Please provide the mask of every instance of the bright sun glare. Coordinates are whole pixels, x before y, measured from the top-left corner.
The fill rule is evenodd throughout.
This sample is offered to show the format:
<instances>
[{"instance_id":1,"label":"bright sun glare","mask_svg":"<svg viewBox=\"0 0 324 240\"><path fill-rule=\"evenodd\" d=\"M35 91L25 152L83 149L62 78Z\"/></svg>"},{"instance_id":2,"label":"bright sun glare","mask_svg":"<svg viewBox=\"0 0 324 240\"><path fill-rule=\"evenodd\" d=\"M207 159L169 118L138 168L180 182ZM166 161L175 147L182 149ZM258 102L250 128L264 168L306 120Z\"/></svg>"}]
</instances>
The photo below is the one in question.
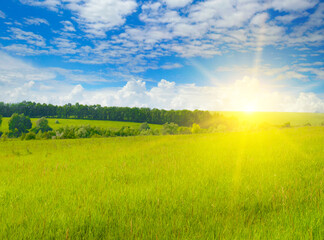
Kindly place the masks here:
<instances>
[{"instance_id":1,"label":"bright sun glare","mask_svg":"<svg viewBox=\"0 0 324 240\"><path fill-rule=\"evenodd\" d=\"M248 113L252 113L256 111L257 109L255 105L253 104L249 104L245 106L243 110L244 112Z\"/></svg>"}]
</instances>

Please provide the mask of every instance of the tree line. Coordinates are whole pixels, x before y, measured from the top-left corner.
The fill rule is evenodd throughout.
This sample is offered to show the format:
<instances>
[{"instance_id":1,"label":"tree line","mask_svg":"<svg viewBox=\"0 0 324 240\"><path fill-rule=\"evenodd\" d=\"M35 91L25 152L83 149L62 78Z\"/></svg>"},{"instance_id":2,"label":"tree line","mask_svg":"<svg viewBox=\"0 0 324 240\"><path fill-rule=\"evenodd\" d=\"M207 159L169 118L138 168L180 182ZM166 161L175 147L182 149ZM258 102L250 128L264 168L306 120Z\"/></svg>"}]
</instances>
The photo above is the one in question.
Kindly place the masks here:
<instances>
[{"instance_id":1,"label":"tree line","mask_svg":"<svg viewBox=\"0 0 324 240\"><path fill-rule=\"evenodd\" d=\"M13 113L23 114L32 118L48 117L51 118L70 118L81 119L104 120L119 121L140 122L144 122L156 124L161 124L173 122L181 126L190 126L194 123L201 125L203 127L208 127L211 122L216 118L222 117L218 114L212 114L207 111L196 110L192 111L186 110L166 110L132 107L134 108L126 107L104 107L100 105L83 105L78 103L74 104L66 104L61 106L50 104L44 104L27 101L24 101L19 103L8 103L0 102L0 114L4 117L10 117Z\"/></svg>"},{"instance_id":2,"label":"tree line","mask_svg":"<svg viewBox=\"0 0 324 240\"><path fill-rule=\"evenodd\" d=\"M180 127L174 123L167 123L163 124L162 129L151 129L148 123L144 122L137 128L126 126L121 127L120 129L108 128L107 129L89 125L75 126L63 126L54 131L48 124L48 120L44 117L42 117L36 121L36 126L32 127L31 119L23 113L21 114L14 113L11 117L8 122L9 131L4 133L0 131L0 137L4 142L8 138L20 138L21 140L44 139L65 139L86 138L109 137L121 137L143 135L166 135L199 133L208 132L207 130L200 129L199 125L194 123L192 127ZM1 127L2 117L0 114L0 125ZM57 119L54 124L60 124Z\"/></svg>"}]
</instances>

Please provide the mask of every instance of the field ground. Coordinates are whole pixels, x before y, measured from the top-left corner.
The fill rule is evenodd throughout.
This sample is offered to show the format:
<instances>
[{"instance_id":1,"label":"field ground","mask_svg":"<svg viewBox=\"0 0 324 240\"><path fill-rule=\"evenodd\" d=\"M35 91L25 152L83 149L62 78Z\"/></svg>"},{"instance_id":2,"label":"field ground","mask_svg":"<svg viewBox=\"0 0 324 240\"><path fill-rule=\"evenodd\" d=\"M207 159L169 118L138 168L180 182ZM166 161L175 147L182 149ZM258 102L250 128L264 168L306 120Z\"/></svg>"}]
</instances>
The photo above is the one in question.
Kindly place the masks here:
<instances>
[{"instance_id":1,"label":"field ground","mask_svg":"<svg viewBox=\"0 0 324 240\"><path fill-rule=\"evenodd\" d=\"M0 239L165 239L324 239L324 200L323 196L324 156L324 127L302 127L304 128L276 129L266 131L167 136L148 136L89 139L22 141L5 141L0 143Z\"/></svg>"},{"instance_id":2,"label":"field ground","mask_svg":"<svg viewBox=\"0 0 324 240\"><path fill-rule=\"evenodd\" d=\"M283 112L250 112L252 113L246 112L225 112L219 112L228 117L232 116L237 117L240 121L255 124L267 123L275 125L281 125L287 122L290 122L292 126L303 126L309 122L312 126L321 126L322 122L324 125L324 113L305 113Z\"/></svg>"},{"instance_id":3,"label":"field ground","mask_svg":"<svg viewBox=\"0 0 324 240\"><path fill-rule=\"evenodd\" d=\"M50 128L51 127L55 130L61 127L69 125L70 126L74 126L89 125L104 128L114 128L119 129L124 126L127 126L137 128L142 124L140 123L131 122L113 121L94 120L72 119L60 119L48 118L49 124ZM0 131L8 131L8 122L10 118L3 118L3 121L1 126L0 127ZM154 124L149 124L149 126L153 129L158 129L162 128L162 125ZM31 118L32 123L34 128L35 125L36 127L36 122L39 118ZM59 124L54 123L57 119L59 122Z\"/></svg>"}]
</instances>

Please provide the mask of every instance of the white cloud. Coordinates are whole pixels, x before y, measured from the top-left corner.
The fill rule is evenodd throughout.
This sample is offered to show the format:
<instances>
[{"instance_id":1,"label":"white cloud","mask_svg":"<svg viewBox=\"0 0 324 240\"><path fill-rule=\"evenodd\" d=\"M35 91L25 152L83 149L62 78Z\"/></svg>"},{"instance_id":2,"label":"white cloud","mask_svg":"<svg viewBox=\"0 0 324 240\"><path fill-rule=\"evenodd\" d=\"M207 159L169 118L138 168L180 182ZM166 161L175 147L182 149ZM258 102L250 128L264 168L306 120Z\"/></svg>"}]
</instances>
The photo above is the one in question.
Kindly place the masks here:
<instances>
[{"instance_id":1,"label":"white cloud","mask_svg":"<svg viewBox=\"0 0 324 240\"><path fill-rule=\"evenodd\" d=\"M74 54L78 51L76 50L77 46L76 43L66 38L58 37L59 38L54 38L51 42L55 47L56 45L57 50L52 49L51 53L54 53L59 55Z\"/></svg>"},{"instance_id":2,"label":"white cloud","mask_svg":"<svg viewBox=\"0 0 324 240\"><path fill-rule=\"evenodd\" d=\"M300 112L324 112L324 101L318 97L315 93L302 93L304 92L300 93L296 101L292 104L291 109L291 111Z\"/></svg>"},{"instance_id":3,"label":"white cloud","mask_svg":"<svg viewBox=\"0 0 324 240\"><path fill-rule=\"evenodd\" d=\"M22 29L12 27L11 29L10 27L10 31L12 34L13 39L24 40L28 43L39 47L45 47L46 45L45 40L43 37L32 32L28 32L21 30Z\"/></svg>"},{"instance_id":4,"label":"white cloud","mask_svg":"<svg viewBox=\"0 0 324 240\"><path fill-rule=\"evenodd\" d=\"M170 82L164 79L162 79L158 84L158 88L164 89L162 88L167 88L169 89L174 87L175 86L175 82Z\"/></svg>"},{"instance_id":5,"label":"white cloud","mask_svg":"<svg viewBox=\"0 0 324 240\"><path fill-rule=\"evenodd\" d=\"M20 0L21 3L33 6L44 7L45 7L51 10L56 11L57 11L57 9L61 3L61 0Z\"/></svg>"},{"instance_id":6,"label":"white cloud","mask_svg":"<svg viewBox=\"0 0 324 240\"><path fill-rule=\"evenodd\" d=\"M97 37L105 37L107 31L115 27L123 25L126 21L126 17L135 11L137 4L135 0L87 0L83 1L77 0L68 0L66 7L74 12L77 16L77 21L79 22L86 32L91 34Z\"/></svg>"},{"instance_id":7,"label":"white cloud","mask_svg":"<svg viewBox=\"0 0 324 240\"><path fill-rule=\"evenodd\" d=\"M284 11L301 11L314 7L318 2L318 0L273 0L271 4L272 6L275 10Z\"/></svg>"},{"instance_id":8,"label":"white cloud","mask_svg":"<svg viewBox=\"0 0 324 240\"><path fill-rule=\"evenodd\" d=\"M269 18L269 17L268 13L266 13L262 12L264 13L259 13L254 16L251 21L250 24L259 26L263 26L265 23Z\"/></svg>"},{"instance_id":9,"label":"white cloud","mask_svg":"<svg viewBox=\"0 0 324 240\"><path fill-rule=\"evenodd\" d=\"M25 18L25 23L29 25L38 25L42 24L49 25L48 21L47 20L42 18L37 18L31 17L29 18Z\"/></svg>"},{"instance_id":10,"label":"white cloud","mask_svg":"<svg viewBox=\"0 0 324 240\"><path fill-rule=\"evenodd\" d=\"M323 26L324 22L324 3L320 4L319 5L315 12L310 15L309 16L307 21L294 27L294 30L292 34L290 35L293 37L299 38L306 35L308 33L312 32L315 28Z\"/></svg>"},{"instance_id":11,"label":"white cloud","mask_svg":"<svg viewBox=\"0 0 324 240\"><path fill-rule=\"evenodd\" d=\"M5 19L6 17L5 13L4 12L0 10L0 18Z\"/></svg>"},{"instance_id":12,"label":"white cloud","mask_svg":"<svg viewBox=\"0 0 324 240\"><path fill-rule=\"evenodd\" d=\"M163 69L169 70L170 69L180 68L184 66L178 63L168 63L163 65L160 67Z\"/></svg>"},{"instance_id":13,"label":"white cloud","mask_svg":"<svg viewBox=\"0 0 324 240\"><path fill-rule=\"evenodd\" d=\"M83 30L93 36L98 37L105 37L107 31L124 24L127 16L131 14L136 10L137 4L135 0L63 0L65 1L57 0L19 0L24 4L35 6L44 7L54 11L58 11L58 9L68 9L72 11L76 16L74 19L80 24ZM73 31L74 27L70 23L72 22L66 21L64 31Z\"/></svg>"},{"instance_id":14,"label":"white cloud","mask_svg":"<svg viewBox=\"0 0 324 240\"><path fill-rule=\"evenodd\" d=\"M11 52L15 54L15 55L26 56L32 56L44 54L48 54L50 52L47 50L42 49L42 50L37 49L36 50L34 46L32 46L24 44L13 44L0 48L9 52Z\"/></svg>"},{"instance_id":15,"label":"white cloud","mask_svg":"<svg viewBox=\"0 0 324 240\"><path fill-rule=\"evenodd\" d=\"M279 93L274 91L270 92L263 88L259 81L246 77L231 84L215 87L198 87L193 84L189 85L177 85L173 82L169 82L166 80L161 80L155 88L147 89L144 82L140 80L132 80L126 83L126 85L119 90L113 89L103 89L96 91L91 91L83 92L84 99L80 103L97 103L112 106L149 107L153 108L174 109L188 109L225 110L249 110L252 106L253 110L272 111L324 112L324 101L313 93L301 93L297 95L293 95L288 93Z\"/></svg>"},{"instance_id":16,"label":"white cloud","mask_svg":"<svg viewBox=\"0 0 324 240\"><path fill-rule=\"evenodd\" d=\"M76 31L73 24L71 23L73 22L67 21L61 21L61 23L62 23L64 27L63 27L62 31L70 32L74 32Z\"/></svg>"},{"instance_id":17,"label":"white cloud","mask_svg":"<svg viewBox=\"0 0 324 240\"><path fill-rule=\"evenodd\" d=\"M301 72L306 73L304 72L309 72L315 75L317 80L324 80L324 67L318 68L316 68L312 66L313 67L306 67L308 68L300 67L298 70ZM316 66L316 64L313 65Z\"/></svg>"},{"instance_id":18,"label":"white cloud","mask_svg":"<svg viewBox=\"0 0 324 240\"><path fill-rule=\"evenodd\" d=\"M302 68L295 65L290 66L286 65L281 67L273 67L265 65L257 65L256 67L238 66L234 66L225 66L219 67L217 68L217 72L227 72L234 73L242 75L253 76L254 78L267 80L270 81L287 81L292 80L305 81L309 81L309 77L305 74L306 71Z\"/></svg>"},{"instance_id":19,"label":"white cloud","mask_svg":"<svg viewBox=\"0 0 324 240\"><path fill-rule=\"evenodd\" d=\"M280 22L284 24L289 24L296 19L301 18L299 17L303 17L303 15L302 14L298 14L292 13L293 14L288 14L280 16L277 16L275 19Z\"/></svg>"},{"instance_id":20,"label":"white cloud","mask_svg":"<svg viewBox=\"0 0 324 240\"><path fill-rule=\"evenodd\" d=\"M36 68L29 64L17 58L12 57L3 52L0 52L0 82L6 83L9 86L19 86L31 81L33 82L54 79L56 75L49 71Z\"/></svg>"},{"instance_id":21,"label":"white cloud","mask_svg":"<svg viewBox=\"0 0 324 240\"><path fill-rule=\"evenodd\" d=\"M164 0L162 1L166 3L168 7L173 8L180 8L185 6L192 2L194 0Z\"/></svg>"},{"instance_id":22,"label":"white cloud","mask_svg":"<svg viewBox=\"0 0 324 240\"><path fill-rule=\"evenodd\" d=\"M259 50L266 46L284 47L289 46L319 45L323 40L323 5L314 0L275 0L271 1L241 0L230 1L226 0L208 0L204 1L176 0L145 1L138 3L134 0L48 0L44 1L36 0L21 0L22 2L30 5L47 7L53 10L72 10L72 20L79 24L77 27L88 34L81 37L93 37L93 42L87 46L82 47L79 51L74 51L75 56L70 61L83 63L96 64L106 63L115 64L124 64L129 61L130 71L137 72L159 67L155 64L149 65L153 58L174 55L186 58L195 57L210 57L223 54L229 50L244 51ZM61 22L64 26L61 33L65 38L76 39L78 33L71 21L66 20ZM124 26L127 17L134 13L137 9L138 4L142 4L140 13L138 17L143 24L138 25ZM306 22L295 27L282 25L300 17L305 17ZM281 11L282 16L278 16L274 19L270 9ZM65 53L71 55L71 51L61 51ZM307 11L314 7L315 12ZM112 35L105 36L109 30ZM142 60L137 59L140 54ZM108 39L97 40L104 37ZM120 30L115 32L111 30Z\"/></svg>"}]
</instances>

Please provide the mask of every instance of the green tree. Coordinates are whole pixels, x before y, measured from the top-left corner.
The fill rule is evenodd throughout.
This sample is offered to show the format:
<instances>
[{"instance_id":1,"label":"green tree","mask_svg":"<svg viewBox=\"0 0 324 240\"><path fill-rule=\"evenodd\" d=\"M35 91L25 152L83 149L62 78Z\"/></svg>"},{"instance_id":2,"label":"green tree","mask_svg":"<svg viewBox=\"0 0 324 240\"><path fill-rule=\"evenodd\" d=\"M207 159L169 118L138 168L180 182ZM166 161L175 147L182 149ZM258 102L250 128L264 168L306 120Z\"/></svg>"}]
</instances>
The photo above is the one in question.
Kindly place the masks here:
<instances>
[{"instance_id":1,"label":"green tree","mask_svg":"<svg viewBox=\"0 0 324 240\"><path fill-rule=\"evenodd\" d=\"M165 134L172 134L170 135L176 134L178 129L178 125L172 122L171 123L167 123L163 124L162 133Z\"/></svg>"},{"instance_id":2,"label":"green tree","mask_svg":"<svg viewBox=\"0 0 324 240\"><path fill-rule=\"evenodd\" d=\"M200 126L198 124L194 123L193 124L191 130L192 133L195 134L200 132Z\"/></svg>"},{"instance_id":3,"label":"green tree","mask_svg":"<svg viewBox=\"0 0 324 240\"><path fill-rule=\"evenodd\" d=\"M2 123L2 115L0 115L0 127Z\"/></svg>"},{"instance_id":4,"label":"green tree","mask_svg":"<svg viewBox=\"0 0 324 240\"><path fill-rule=\"evenodd\" d=\"M25 133L29 129L33 126L32 125L31 121L29 117L24 115L25 114L20 114L14 113L11 117L8 123L9 125L9 130L11 131L15 131L16 128L18 133L18 134Z\"/></svg>"},{"instance_id":5,"label":"green tree","mask_svg":"<svg viewBox=\"0 0 324 240\"><path fill-rule=\"evenodd\" d=\"M149 130L150 128L147 122L145 122L141 124L139 128L140 131L145 130Z\"/></svg>"},{"instance_id":6,"label":"green tree","mask_svg":"<svg viewBox=\"0 0 324 240\"><path fill-rule=\"evenodd\" d=\"M48 121L45 117L41 117L43 118L38 119L36 123L36 127L43 132L51 131L52 129L50 126L49 128Z\"/></svg>"}]
</instances>

